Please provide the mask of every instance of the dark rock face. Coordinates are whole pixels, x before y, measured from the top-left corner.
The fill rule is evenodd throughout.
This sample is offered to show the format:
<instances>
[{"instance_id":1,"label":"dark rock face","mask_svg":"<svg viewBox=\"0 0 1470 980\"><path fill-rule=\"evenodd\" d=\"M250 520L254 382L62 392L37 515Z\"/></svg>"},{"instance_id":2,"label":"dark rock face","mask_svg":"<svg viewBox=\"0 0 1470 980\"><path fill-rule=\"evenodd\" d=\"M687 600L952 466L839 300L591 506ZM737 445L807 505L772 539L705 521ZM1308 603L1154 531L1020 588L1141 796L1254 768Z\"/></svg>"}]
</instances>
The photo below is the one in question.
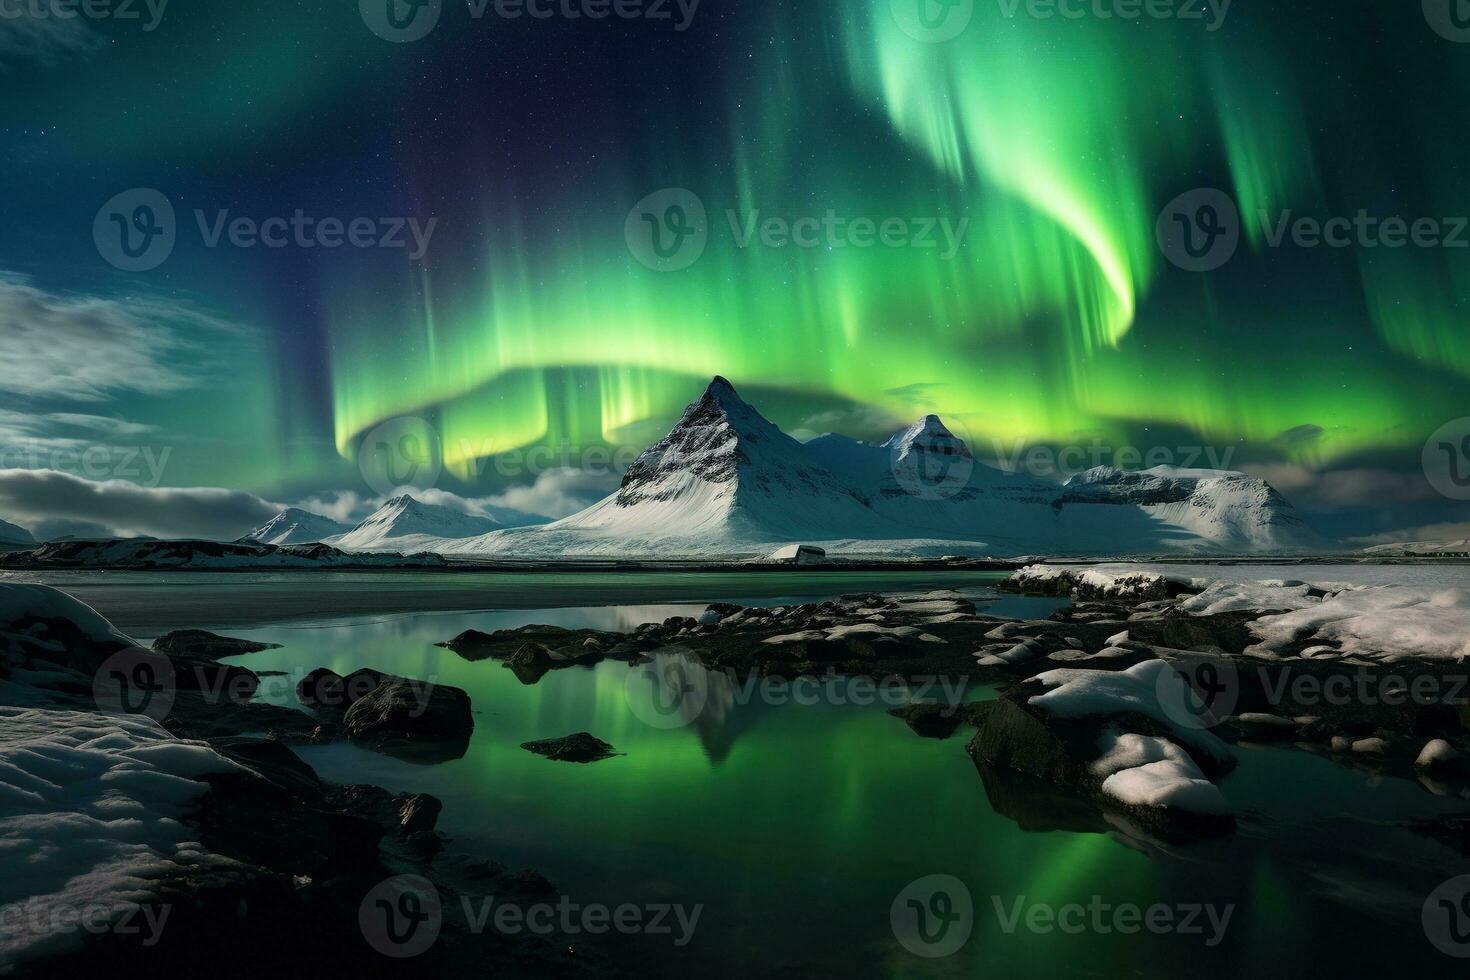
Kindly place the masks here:
<instances>
[{"instance_id":1,"label":"dark rock face","mask_svg":"<svg viewBox=\"0 0 1470 980\"><path fill-rule=\"evenodd\" d=\"M581 763L588 763L605 759L615 754L611 745L596 738L589 733L582 732L560 738L522 743L521 747L536 754L541 755L553 760Z\"/></svg>"},{"instance_id":2,"label":"dark rock face","mask_svg":"<svg viewBox=\"0 0 1470 980\"><path fill-rule=\"evenodd\" d=\"M470 698L462 689L386 675L371 691L353 700L343 719L345 733L354 740L392 754L420 761L439 761L462 757L474 728ZM350 690L355 674L343 679Z\"/></svg>"},{"instance_id":3,"label":"dark rock face","mask_svg":"<svg viewBox=\"0 0 1470 980\"><path fill-rule=\"evenodd\" d=\"M889 714L903 719L912 731L924 737L939 739L948 739L953 734L965 717L964 706L947 704L936 704L926 703L909 705L891 710Z\"/></svg>"},{"instance_id":4,"label":"dark rock face","mask_svg":"<svg viewBox=\"0 0 1470 980\"><path fill-rule=\"evenodd\" d=\"M154 650L171 655L177 654L209 659L246 654L278 648L278 644L264 643L222 636L205 630L188 629L170 632L156 639L152 645Z\"/></svg>"}]
</instances>

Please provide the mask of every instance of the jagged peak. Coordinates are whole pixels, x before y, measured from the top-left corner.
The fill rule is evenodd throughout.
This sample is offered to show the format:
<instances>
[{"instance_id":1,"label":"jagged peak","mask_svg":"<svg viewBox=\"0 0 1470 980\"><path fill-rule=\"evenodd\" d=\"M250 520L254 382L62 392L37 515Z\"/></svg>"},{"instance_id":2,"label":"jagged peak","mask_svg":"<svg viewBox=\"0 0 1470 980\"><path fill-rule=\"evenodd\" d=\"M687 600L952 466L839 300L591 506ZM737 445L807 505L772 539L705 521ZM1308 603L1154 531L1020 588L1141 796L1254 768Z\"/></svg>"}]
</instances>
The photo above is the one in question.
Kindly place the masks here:
<instances>
[{"instance_id":1,"label":"jagged peak","mask_svg":"<svg viewBox=\"0 0 1470 980\"><path fill-rule=\"evenodd\" d=\"M882 444L884 448L897 451L901 456L913 451L932 452L945 455L973 458L967 445L963 440L953 434L937 415L930 414L923 417Z\"/></svg>"}]
</instances>

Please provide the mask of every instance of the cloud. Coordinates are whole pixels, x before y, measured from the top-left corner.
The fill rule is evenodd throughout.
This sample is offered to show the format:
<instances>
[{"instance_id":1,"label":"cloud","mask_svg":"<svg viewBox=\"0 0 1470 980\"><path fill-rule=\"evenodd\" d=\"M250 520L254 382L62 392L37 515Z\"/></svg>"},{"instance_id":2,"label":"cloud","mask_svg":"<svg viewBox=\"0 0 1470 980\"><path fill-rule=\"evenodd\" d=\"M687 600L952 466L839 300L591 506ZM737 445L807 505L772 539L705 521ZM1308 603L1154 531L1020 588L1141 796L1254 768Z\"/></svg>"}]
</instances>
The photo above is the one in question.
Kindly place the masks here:
<instances>
[{"instance_id":1,"label":"cloud","mask_svg":"<svg viewBox=\"0 0 1470 980\"><path fill-rule=\"evenodd\" d=\"M13 394L88 402L102 402L116 392L130 391L148 394L165 394L196 386L214 367L203 346L185 339L183 334L203 331L241 335L239 328L184 305L151 299L110 300L93 297L67 297L48 293L15 276L0 273L0 390Z\"/></svg>"},{"instance_id":2,"label":"cloud","mask_svg":"<svg viewBox=\"0 0 1470 980\"><path fill-rule=\"evenodd\" d=\"M1403 528L1389 532L1365 536L1350 538L1349 542L1365 546L1407 542L1444 542L1470 539L1470 522L1447 522Z\"/></svg>"},{"instance_id":3,"label":"cloud","mask_svg":"<svg viewBox=\"0 0 1470 980\"><path fill-rule=\"evenodd\" d=\"M1241 467L1252 475L1265 480L1294 502L1337 507L1378 507L1390 504L1418 502L1437 499L1436 492L1421 472L1360 468L1320 472L1291 463L1253 464Z\"/></svg>"},{"instance_id":4,"label":"cloud","mask_svg":"<svg viewBox=\"0 0 1470 980\"><path fill-rule=\"evenodd\" d=\"M0 72L12 61L31 60L49 68L72 58L89 55L105 46L105 38L79 17L38 16L31 12L13 10L0 21Z\"/></svg>"},{"instance_id":5,"label":"cloud","mask_svg":"<svg viewBox=\"0 0 1470 980\"><path fill-rule=\"evenodd\" d=\"M283 508L249 492L217 488L154 488L123 480L91 481L57 470L0 470L0 517L28 528L48 522L79 522L104 528L123 536L147 535L165 538L190 537L231 540L266 522Z\"/></svg>"},{"instance_id":6,"label":"cloud","mask_svg":"<svg viewBox=\"0 0 1470 980\"><path fill-rule=\"evenodd\" d=\"M572 468L555 468L538 474L532 485L511 488L500 494L478 500L477 504L490 508L505 508L531 515L538 515L555 520L573 514L597 502L615 491L622 481L618 473L591 472Z\"/></svg>"}]
</instances>

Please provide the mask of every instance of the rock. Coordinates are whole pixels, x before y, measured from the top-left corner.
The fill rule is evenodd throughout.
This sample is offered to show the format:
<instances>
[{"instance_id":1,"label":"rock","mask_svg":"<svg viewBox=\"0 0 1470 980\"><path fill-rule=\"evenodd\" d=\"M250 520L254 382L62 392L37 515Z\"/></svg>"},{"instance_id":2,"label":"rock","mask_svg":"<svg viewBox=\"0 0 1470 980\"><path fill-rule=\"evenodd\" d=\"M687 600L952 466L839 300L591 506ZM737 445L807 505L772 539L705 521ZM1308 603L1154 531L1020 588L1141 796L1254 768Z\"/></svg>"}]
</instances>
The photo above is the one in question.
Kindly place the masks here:
<instances>
[{"instance_id":1,"label":"rock","mask_svg":"<svg viewBox=\"0 0 1470 980\"><path fill-rule=\"evenodd\" d=\"M450 640L435 645L451 650L466 660L474 662L490 658L497 645L497 638L493 635L469 628Z\"/></svg>"},{"instance_id":2,"label":"rock","mask_svg":"<svg viewBox=\"0 0 1470 980\"><path fill-rule=\"evenodd\" d=\"M719 624L723 618L720 613L712 609L708 609L698 617L697 622L699 626L714 626Z\"/></svg>"},{"instance_id":3,"label":"rock","mask_svg":"<svg viewBox=\"0 0 1470 980\"><path fill-rule=\"evenodd\" d=\"M1456 780L1462 780L1470 775L1470 760L1444 739L1433 739L1426 744L1415 760L1414 765L1416 769L1436 778Z\"/></svg>"},{"instance_id":4,"label":"rock","mask_svg":"<svg viewBox=\"0 0 1470 980\"><path fill-rule=\"evenodd\" d=\"M346 734L353 740L392 754L429 761L440 761L463 756L474 728L469 695L461 689L398 677L387 676L370 692L354 700L342 720Z\"/></svg>"},{"instance_id":5,"label":"rock","mask_svg":"<svg viewBox=\"0 0 1470 980\"><path fill-rule=\"evenodd\" d=\"M1118 646L1129 641L1130 637L1130 632L1126 630L1109 637L1105 642L1105 645L1110 647L1114 646Z\"/></svg>"},{"instance_id":6,"label":"rock","mask_svg":"<svg viewBox=\"0 0 1470 980\"><path fill-rule=\"evenodd\" d=\"M1347 752L1352 750L1354 742L1350 738L1343 736L1332 736L1330 742L1330 747L1333 752Z\"/></svg>"},{"instance_id":7,"label":"rock","mask_svg":"<svg viewBox=\"0 0 1470 980\"><path fill-rule=\"evenodd\" d=\"M297 684L296 693L299 702L310 707L320 706L337 707L345 707L343 680L341 676L329 668L321 667L308 672Z\"/></svg>"},{"instance_id":8,"label":"rock","mask_svg":"<svg viewBox=\"0 0 1470 980\"><path fill-rule=\"evenodd\" d=\"M553 760L581 763L588 763L609 758L615 754L611 745L585 732L580 732L560 738L521 743L521 748Z\"/></svg>"},{"instance_id":9,"label":"rock","mask_svg":"<svg viewBox=\"0 0 1470 980\"><path fill-rule=\"evenodd\" d=\"M523 683L529 685L534 684L553 668L556 656L550 648L540 642L532 642L524 645L504 662L504 666L512 670Z\"/></svg>"},{"instance_id":10,"label":"rock","mask_svg":"<svg viewBox=\"0 0 1470 980\"><path fill-rule=\"evenodd\" d=\"M1383 755L1387 749L1387 743L1383 738L1371 737L1352 741L1351 746L1351 751L1358 754Z\"/></svg>"},{"instance_id":11,"label":"rock","mask_svg":"<svg viewBox=\"0 0 1470 980\"><path fill-rule=\"evenodd\" d=\"M952 735L963 719L963 713L959 705L933 703L918 703L890 710L890 714L904 720L911 730L925 738L946 739Z\"/></svg>"},{"instance_id":12,"label":"rock","mask_svg":"<svg viewBox=\"0 0 1470 980\"><path fill-rule=\"evenodd\" d=\"M167 654L178 654L209 659L246 654L279 648L280 644L264 643L222 636L208 631L196 629L184 629L170 632L154 640L152 649Z\"/></svg>"},{"instance_id":13,"label":"rock","mask_svg":"<svg viewBox=\"0 0 1470 980\"><path fill-rule=\"evenodd\" d=\"M1226 753L1208 752L1185 743L1168 741L1177 737L1167 726L1144 714L1124 709L1079 717L1057 717L1028 701L1039 690L1030 684L1018 686L999 699L973 706L977 732L966 748L984 778L988 769L1004 769L1082 795L1098 808L1123 812L1162 835L1183 838L1233 832L1235 820L1226 812L1210 812L1201 806L1185 809L1169 805L1146 805L1124 802L1128 795L1113 795L1114 780L1134 787L1160 776L1176 784L1186 770L1196 779L1190 791L1199 797L1205 790L1218 795L1206 780L1226 772L1234 760ZM1133 759L1133 765L1101 767L1104 754L1120 747L1160 747L1175 758Z\"/></svg>"}]
</instances>

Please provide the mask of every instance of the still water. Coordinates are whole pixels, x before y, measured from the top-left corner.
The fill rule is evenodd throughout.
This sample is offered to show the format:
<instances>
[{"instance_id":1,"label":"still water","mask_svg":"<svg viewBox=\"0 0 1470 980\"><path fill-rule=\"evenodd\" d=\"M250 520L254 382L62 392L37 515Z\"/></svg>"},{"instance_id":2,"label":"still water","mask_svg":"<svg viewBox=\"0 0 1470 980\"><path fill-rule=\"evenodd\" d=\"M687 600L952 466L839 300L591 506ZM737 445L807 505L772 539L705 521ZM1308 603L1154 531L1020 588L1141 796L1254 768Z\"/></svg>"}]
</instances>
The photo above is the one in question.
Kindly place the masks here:
<instances>
[{"instance_id":1,"label":"still water","mask_svg":"<svg viewBox=\"0 0 1470 980\"><path fill-rule=\"evenodd\" d=\"M474 700L476 730L465 757L429 767L340 744L300 750L325 778L435 794L446 803L440 824L453 850L539 870L579 902L702 905L694 940L682 948L650 941L650 974L880 977L1361 975L1410 971L1438 975L1462 965L1431 947L1420 920L1425 898L1442 881L1470 871L1470 860L1399 825L1468 808L1404 779L1382 779L1291 748L1239 748L1240 767L1221 784L1242 819L1238 835L1225 841L1165 846L1031 786L986 786L964 751L967 728L946 742L921 739L888 714L882 699L764 697L722 676L702 677L708 704L687 724L670 724L647 709L651 692L620 662L556 672L529 687L496 662L471 663L433 645L468 628L494 630L533 622L616 629L702 610L704 600L456 613L414 613L273 623L230 632L283 647L238 659L255 670L288 672L265 680L260 697L292 705L295 678L318 665L344 672L365 666L463 687ZM938 873L958 879L953 929L970 931L956 951L938 959L917 955L896 938L889 913L914 882ZM550 762L519 749L520 742L586 730L616 746L619 757L585 766ZM720 598L774 603L792 600L790 579L747 593L715 589ZM1191 930L1151 931L1125 910L1157 907ZM1004 599L989 611L1042 617L1055 601ZM844 577L827 595L875 587ZM708 581L666 590L679 600ZM995 691L978 687L967 698L993 698ZM999 598L971 580L972 595ZM172 626L216 625L188 617Z\"/></svg>"}]
</instances>

